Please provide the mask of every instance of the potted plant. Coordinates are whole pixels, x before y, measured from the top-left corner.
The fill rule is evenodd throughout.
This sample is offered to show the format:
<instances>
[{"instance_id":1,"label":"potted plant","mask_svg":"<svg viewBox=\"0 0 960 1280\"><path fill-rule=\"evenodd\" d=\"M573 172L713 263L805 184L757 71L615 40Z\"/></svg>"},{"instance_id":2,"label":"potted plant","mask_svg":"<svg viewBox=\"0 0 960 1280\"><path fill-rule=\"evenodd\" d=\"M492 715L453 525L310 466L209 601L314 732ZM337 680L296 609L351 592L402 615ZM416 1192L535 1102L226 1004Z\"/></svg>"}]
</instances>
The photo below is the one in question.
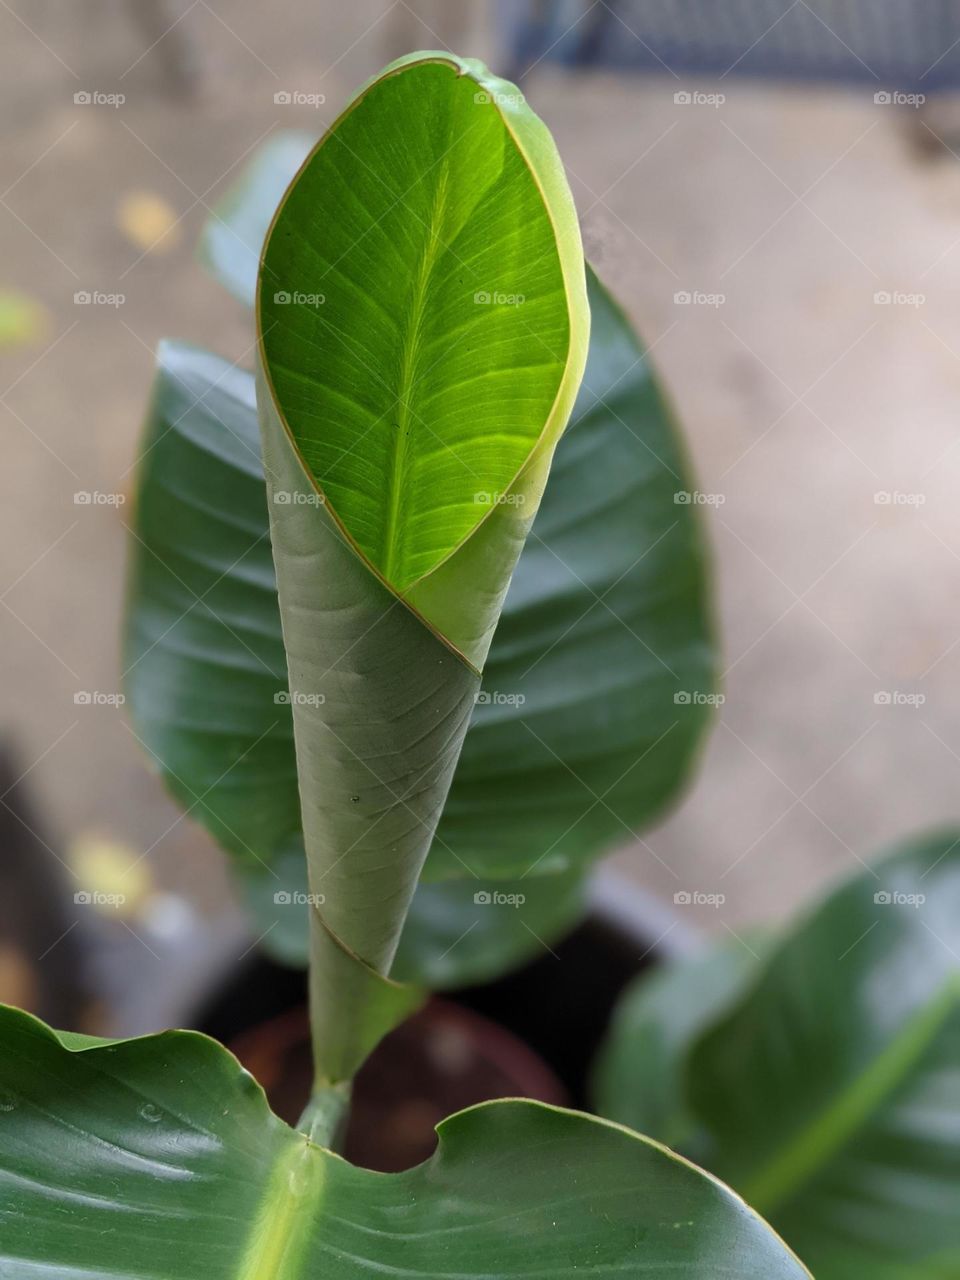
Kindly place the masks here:
<instances>
[{"instance_id":1,"label":"potted plant","mask_svg":"<svg viewBox=\"0 0 960 1280\"><path fill-rule=\"evenodd\" d=\"M629 886L587 883L591 862L656 818L687 778L714 701L715 663L704 545L690 470L663 396L622 312L588 267L591 334L585 376L504 603L454 777L391 967L394 978L456 996L456 1027L475 1051L490 1042L491 1028L463 1021L466 1005L514 1031L547 1062L522 1066L523 1046L514 1044L514 1091L557 1099L558 1080L544 1090L544 1064L559 1077L568 1100L586 1102L585 1073L614 999L662 934L679 939ZM309 913L291 699L273 562L253 374L185 344L162 343L134 511L126 654L128 700L137 734L176 798L231 854L254 916L258 946L212 1004L191 1005L188 1020L227 1042L265 1083L273 1105L285 1119L299 1116L309 1041L302 984L284 966L307 965ZM202 258L243 304L253 304L261 249L282 196L314 145L305 134L274 134L212 214L202 237ZM405 1066L420 1114L418 1142L433 1145L433 1125L464 1095L435 1088L422 1063ZM504 308L529 337L523 293L501 274L466 294L467 310L480 318ZM369 1100L382 1107L379 1059L360 1074L352 1115L359 1125ZM297 304L327 314L319 285L307 302L305 290L280 290L279 315ZM397 1163L379 1125L375 1152L363 1143L364 1160L392 1169ZM416 1025L425 1046L436 1013L441 1035L452 1011L436 1004ZM490 491L477 489L478 520L492 507ZM589 907L598 918L561 943ZM486 1092L506 1088L501 1060ZM433 1118L420 1094L432 1093ZM198 544L217 552L198 558Z\"/></svg>"},{"instance_id":2,"label":"potted plant","mask_svg":"<svg viewBox=\"0 0 960 1280\"><path fill-rule=\"evenodd\" d=\"M480 681L514 568L540 500L587 361L590 315L577 222L552 139L512 86L449 54L422 54L395 62L359 93L304 164L273 219L259 270L256 376L262 450L243 432L254 391L241 371L198 353L171 359L225 434L195 434L196 418L169 422L206 481L198 493L189 470L167 474L168 528L181 556L164 556L152 598L134 567L131 639L144 666L162 644L150 606L177 582L197 625L193 646L136 691L135 715L166 727L165 767L188 756L177 783L189 805L253 866L306 850L313 1071L311 1096L296 1129L271 1115L260 1087L224 1048L192 1031L111 1042L52 1030L22 1011L3 1009L0 1066L0 1262L9 1276L257 1277L407 1275L627 1275L802 1277L806 1269L758 1216L721 1183L656 1143L603 1120L520 1099L476 1106L443 1121L437 1153L415 1169L387 1176L351 1165L336 1153L354 1075L378 1040L422 1002L422 992L389 976L411 900L438 826L474 707L504 707ZM503 874L516 871L510 855L566 798L532 769L502 794L499 828L471 836ZM508 661L531 661L531 639L563 604L565 590L546 578L539 598L520 601ZM242 491L260 492L262 451L275 578L264 531L251 524ZM584 431L566 484L596 460L594 435ZM475 775L445 828L462 843ZM215 573L217 612L190 588L191 575ZM209 782L207 752L228 750L233 774ZM560 836L563 866L583 858L584 841ZM249 600L271 606L277 591L282 637ZM602 326L620 323L593 284ZM598 686L619 678L595 655ZM664 627L676 627L670 598L663 599ZM160 379L153 422L170 388ZM593 563L586 546L573 568Z\"/></svg>"}]
</instances>

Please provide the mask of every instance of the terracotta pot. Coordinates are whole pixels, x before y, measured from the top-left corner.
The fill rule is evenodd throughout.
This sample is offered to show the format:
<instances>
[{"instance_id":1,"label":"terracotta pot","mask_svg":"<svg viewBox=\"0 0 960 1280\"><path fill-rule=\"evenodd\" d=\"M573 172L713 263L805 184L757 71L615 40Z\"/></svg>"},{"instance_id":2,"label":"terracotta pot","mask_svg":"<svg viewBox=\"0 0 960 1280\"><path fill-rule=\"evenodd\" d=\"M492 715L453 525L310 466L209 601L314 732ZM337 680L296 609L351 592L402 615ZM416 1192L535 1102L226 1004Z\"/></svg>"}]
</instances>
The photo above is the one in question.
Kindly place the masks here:
<instances>
[{"instance_id":1,"label":"terracotta pot","mask_svg":"<svg viewBox=\"0 0 960 1280\"><path fill-rule=\"evenodd\" d=\"M382 1041L355 1079L351 1116L342 1153L354 1164L384 1172L402 1171L428 1158L436 1145L435 1126L445 1117L468 1106L494 1098L521 1096L564 1106L570 1099L552 1070L518 1038L490 1020L449 1001L436 998ZM302 1005L246 1031L231 1042L230 1048L265 1088L274 1112L294 1125L307 1102L311 1075L308 1011Z\"/></svg>"}]
</instances>

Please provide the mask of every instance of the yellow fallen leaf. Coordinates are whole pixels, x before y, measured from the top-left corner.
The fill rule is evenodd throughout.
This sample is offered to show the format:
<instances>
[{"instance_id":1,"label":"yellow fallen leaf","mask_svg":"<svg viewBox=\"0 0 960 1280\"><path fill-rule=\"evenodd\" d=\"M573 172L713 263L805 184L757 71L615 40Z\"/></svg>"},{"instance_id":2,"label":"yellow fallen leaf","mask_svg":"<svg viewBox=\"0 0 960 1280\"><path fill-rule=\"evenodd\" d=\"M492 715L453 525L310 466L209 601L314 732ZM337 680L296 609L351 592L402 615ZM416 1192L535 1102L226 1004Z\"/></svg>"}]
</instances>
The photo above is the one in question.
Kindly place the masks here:
<instances>
[{"instance_id":1,"label":"yellow fallen leaf","mask_svg":"<svg viewBox=\"0 0 960 1280\"><path fill-rule=\"evenodd\" d=\"M76 903L91 906L111 915L130 916L135 914L154 889L149 861L130 845L95 833L85 833L74 841L68 851L69 861L76 876L74 899Z\"/></svg>"},{"instance_id":2,"label":"yellow fallen leaf","mask_svg":"<svg viewBox=\"0 0 960 1280\"><path fill-rule=\"evenodd\" d=\"M30 297L15 291L0 290L0 349L34 344L44 340L51 328L49 314L41 303Z\"/></svg>"},{"instance_id":3,"label":"yellow fallen leaf","mask_svg":"<svg viewBox=\"0 0 960 1280\"><path fill-rule=\"evenodd\" d=\"M167 252L176 246L180 239L180 228L176 211L166 200L156 194L144 191L133 191L124 196L119 205L117 219L119 227L135 246L145 252Z\"/></svg>"}]
</instances>

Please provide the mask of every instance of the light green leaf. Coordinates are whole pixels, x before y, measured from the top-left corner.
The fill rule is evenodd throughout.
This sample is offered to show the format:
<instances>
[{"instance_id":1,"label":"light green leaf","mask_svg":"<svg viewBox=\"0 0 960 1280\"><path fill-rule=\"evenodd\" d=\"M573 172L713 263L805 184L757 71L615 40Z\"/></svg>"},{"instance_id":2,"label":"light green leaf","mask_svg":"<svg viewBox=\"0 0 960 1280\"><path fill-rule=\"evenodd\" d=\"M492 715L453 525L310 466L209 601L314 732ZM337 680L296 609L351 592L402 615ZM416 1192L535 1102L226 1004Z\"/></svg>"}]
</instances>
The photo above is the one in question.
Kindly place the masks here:
<instances>
[{"instance_id":1,"label":"light green leaf","mask_svg":"<svg viewBox=\"0 0 960 1280\"><path fill-rule=\"evenodd\" d=\"M0 1275L23 1280L293 1280L321 1277L350 1280L394 1274L484 1280L496 1277L670 1276L672 1280L711 1280L728 1274L740 1280L798 1280L808 1274L762 1221L729 1190L659 1146L618 1127L542 1104L516 1101L483 1104L442 1122L436 1155L406 1174L382 1175L351 1166L272 1116L260 1088L224 1049L196 1033L171 1032L129 1041L99 1042L58 1035L24 1012L0 1008Z\"/></svg>"},{"instance_id":2,"label":"light green leaf","mask_svg":"<svg viewBox=\"0 0 960 1280\"><path fill-rule=\"evenodd\" d=\"M269 394L259 398L266 447L284 439L324 500L328 517L391 590L413 607L444 642L481 670L513 568L542 494L554 448L569 418L584 369L590 328L577 216L552 138L513 85L491 76L480 63L444 54L415 54L393 64L361 91L315 148L283 198L264 245L257 302L261 374Z\"/></svg>"}]
</instances>

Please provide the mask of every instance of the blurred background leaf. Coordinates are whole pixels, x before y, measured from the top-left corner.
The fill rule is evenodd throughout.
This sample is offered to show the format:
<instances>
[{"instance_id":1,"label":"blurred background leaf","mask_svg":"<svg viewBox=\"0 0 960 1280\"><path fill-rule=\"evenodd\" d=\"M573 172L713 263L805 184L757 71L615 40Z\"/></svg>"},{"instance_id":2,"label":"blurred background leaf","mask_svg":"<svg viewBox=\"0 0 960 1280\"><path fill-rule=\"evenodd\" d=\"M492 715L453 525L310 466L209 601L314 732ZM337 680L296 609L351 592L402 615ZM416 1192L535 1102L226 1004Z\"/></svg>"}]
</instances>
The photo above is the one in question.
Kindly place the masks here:
<instances>
[{"instance_id":1,"label":"blurred background leaf","mask_svg":"<svg viewBox=\"0 0 960 1280\"><path fill-rule=\"evenodd\" d=\"M782 1233L820 1280L912 1280L951 1276L960 1270L960 1216L956 1213L960 1165L960 833L948 831L909 843L842 885L798 921L759 959L727 949L654 974L626 995L603 1053L598 1078L598 1103L604 1114L653 1124L735 1188Z\"/></svg>"}]
</instances>

